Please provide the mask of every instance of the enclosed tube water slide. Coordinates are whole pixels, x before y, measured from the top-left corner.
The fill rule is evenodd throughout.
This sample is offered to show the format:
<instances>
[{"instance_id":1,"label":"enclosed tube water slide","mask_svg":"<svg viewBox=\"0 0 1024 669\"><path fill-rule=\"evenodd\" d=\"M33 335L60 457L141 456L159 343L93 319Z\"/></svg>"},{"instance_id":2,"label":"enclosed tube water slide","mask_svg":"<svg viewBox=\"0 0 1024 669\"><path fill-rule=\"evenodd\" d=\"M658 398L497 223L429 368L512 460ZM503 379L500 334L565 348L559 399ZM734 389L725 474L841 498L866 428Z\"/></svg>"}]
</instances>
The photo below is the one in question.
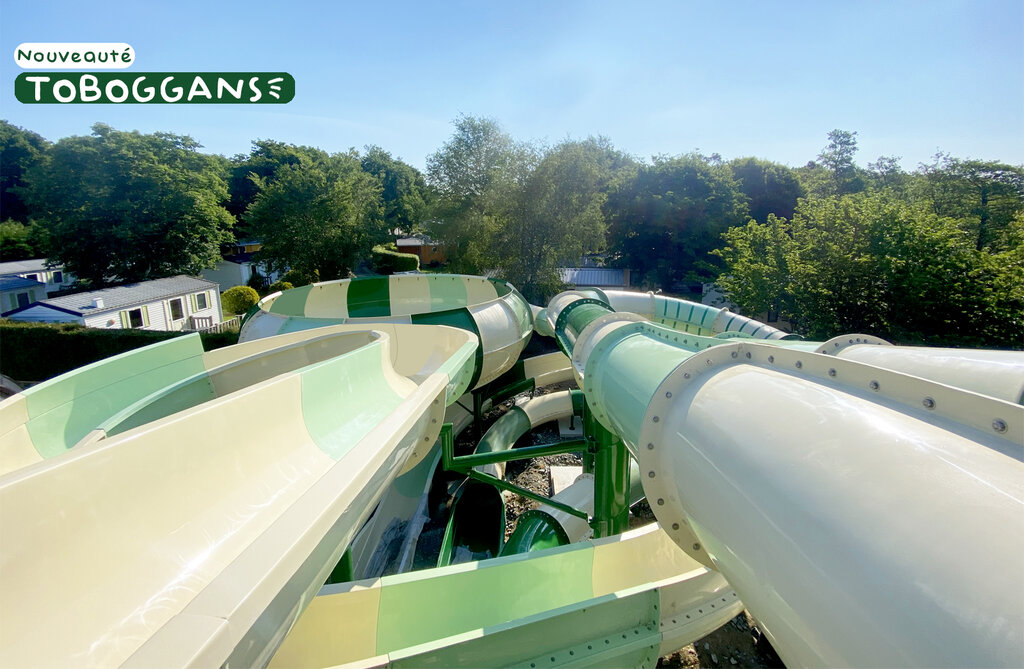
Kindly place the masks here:
<instances>
[{"instance_id":1,"label":"enclosed tube water slide","mask_svg":"<svg viewBox=\"0 0 1024 669\"><path fill-rule=\"evenodd\" d=\"M546 312L549 327L572 358L574 371L599 421L622 438L640 465L645 491L658 520L678 546L700 562L721 571L765 630L789 666L851 666L869 662L882 666L1019 666L1024 658L1024 471L1024 408L1018 404L1024 365L1020 353L962 353L959 371L935 362L952 354L864 345L858 353L877 363L941 378L943 383L830 354L840 341L811 345L738 339L711 344L703 338L614 312L607 302L580 294L564 294L553 299ZM992 389L994 397L962 388ZM984 369L987 380L971 378ZM872 356L885 348L890 356Z\"/></svg>"},{"instance_id":2,"label":"enclosed tube water slide","mask_svg":"<svg viewBox=\"0 0 1024 669\"><path fill-rule=\"evenodd\" d=\"M861 335L809 343L727 311L649 294L576 291L552 299L537 330L554 335L564 353L516 362L532 331L530 307L509 284L476 277L414 275L323 283L269 296L246 317L239 346L203 354L196 337L178 339L83 368L0 403L0 666L474 666L653 666L659 656L714 630L747 605L789 666L872 664L898 666L1019 666L1024 660L1024 532L1024 366L1019 353L909 349ZM588 419L628 446L659 524L614 536L451 566L323 586L339 561L371 573L387 540L404 526L400 565L407 570L418 513L440 452L437 440L444 422L466 425L473 415L459 396L514 377L549 382L574 377L585 395ZM541 419L575 410L571 394L525 403L493 446L503 447ZM573 540L587 530L553 508L542 510ZM586 508L586 477L562 501Z\"/></svg>"}]
</instances>

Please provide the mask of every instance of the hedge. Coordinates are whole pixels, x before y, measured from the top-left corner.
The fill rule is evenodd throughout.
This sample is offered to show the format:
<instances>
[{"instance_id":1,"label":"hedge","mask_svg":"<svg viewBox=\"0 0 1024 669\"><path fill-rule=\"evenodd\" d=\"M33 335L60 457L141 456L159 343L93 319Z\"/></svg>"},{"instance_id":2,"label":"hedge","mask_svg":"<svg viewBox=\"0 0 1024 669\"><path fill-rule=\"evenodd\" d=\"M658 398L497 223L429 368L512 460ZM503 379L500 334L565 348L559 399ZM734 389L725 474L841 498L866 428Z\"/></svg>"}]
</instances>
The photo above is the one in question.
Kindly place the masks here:
<instances>
[{"instance_id":1,"label":"hedge","mask_svg":"<svg viewBox=\"0 0 1024 669\"><path fill-rule=\"evenodd\" d=\"M419 257L413 254L400 253L388 250L381 246L377 246L372 249L372 260L375 271L381 274L389 275L397 272L410 271L415 271L419 269Z\"/></svg>"},{"instance_id":2,"label":"hedge","mask_svg":"<svg viewBox=\"0 0 1024 669\"><path fill-rule=\"evenodd\" d=\"M102 330L71 323L45 323L23 322L0 319L0 372L20 383L36 383L93 362L130 350L180 336L184 333L140 330ZM238 332L201 333L203 347L207 351L237 343Z\"/></svg>"}]
</instances>

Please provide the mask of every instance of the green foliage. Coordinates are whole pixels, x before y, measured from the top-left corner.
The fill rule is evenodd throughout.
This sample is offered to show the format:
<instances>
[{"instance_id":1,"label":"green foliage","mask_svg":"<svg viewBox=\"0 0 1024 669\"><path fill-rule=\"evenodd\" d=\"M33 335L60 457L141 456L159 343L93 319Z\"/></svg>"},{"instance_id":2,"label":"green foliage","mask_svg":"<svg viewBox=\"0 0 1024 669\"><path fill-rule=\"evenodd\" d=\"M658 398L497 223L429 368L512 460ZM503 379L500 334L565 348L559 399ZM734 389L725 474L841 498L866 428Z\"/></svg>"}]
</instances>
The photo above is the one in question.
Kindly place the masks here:
<instances>
[{"instance_id":1,"label":"green foliage","mask_svg":"<svg viewBox=\"0 0 1024 669\"><path fill-rule=\"evenodd\" d=\"M236 314L244 314L254 305L259 301L260 297L256 290L249 286L235 286L223 292L221 296L222 309L227 313Z\"/></svg>"},{"instance_id":2,"label":"green foliage","mask_svg":"<svg viewBox=\"0 0 1024 669\"><path fill-rule=\"evenodd\" d=\"M389 275L399 272L415 271L419 269L419 257L414 254L399 253L388 249L381 245L373 247L371 254L374 270L380 274Z\"/></svg>"},{"instance_id":3,"label":"green foliage","mask_svg":"<svg viewBox=\"0 0 1024 669\"><path fill-rule=\"evenodd\" d=\"M718 274L717 259L709 253L720 245L721 235L727 228L744 223L747 218L747 206L730 169L719 160L696 154L688 154L674 158L656 157L652 165L641 165L635 176L610 195L606 209L609 214L609 245L618 264L639 272L647 284L672 289L678 282L710 278Z\"/></svg>"},{"instance_id":4,"label":"green foliage","mask_svg":"<svg viewBox=\"0 0 1024 669\"><path fill-rule=\"evenodd\" d=\"M765 222L769 215L791 219L795 210L798 199L806 194L793 170L786 166L750 157L732 160L728 164L742 194L747 198L750 217L759 222Z\"/></svg>"},{"instance_id":5,"label":"green foliage","mask_svg":"<svg viewBox=\"0 0 1024 669\"><path fill-rule=\"evenodd\" d=\"M931 203L936 214L964 220L975 241L977 250L989 248L997 252L1010 248L1010 224L1024 207L1024 167L1005 164L999 162L955 159L945 154L938 154L931 165L922 165L923 178L917 181L916 196Z\"/></svg>"},{"instance_id":6,"label":"green foliage","mask_svg":"<svg viewBox=\"0 0 1024 669\"><path fill-rule=\"evenodd\" d=\"M426 218L430 207L431 191L427 188L423 175L416 169L377 146L369 146L360 162L363 170L377 179L381 186L382 216L388 230L400 229L408 233L418 229L420 225Z\"/></svg>"},{"instance_id":7,"label":"green foliage","mask_svg":"<svg viewBox=\"0 0 1024 669\"><path fill-rule=\"evenodd\" d=\"M380 186L377 180L362 170L355 153L332 154L323 164L304 162L279 168L273 181L261 183L261 189L245 217L263 246L258 256L274 270L294 269L307 275L317 275L322 280L345 278L360 259L368 256L372 247L386 237L386 225L381 217Z\"/></svg>"},{"instance_id":8,"label":"green foliage","mask_svg":"<svg viewBox=\"0 0 1024 669\"><path fill-rule=\"evenodd\" d=\"M279 170L283 167L304 164L322 164L327 161L328 155L321 150L306 146L299 146L271 140L257 140L252 143L252 150L249 155L238 155L232 159L229 167L228 186L230 200L227 209L236 218L235 239L240 241L251 238L252 232L244 217L246 210L255 200L260 190L264 185L273 181Z\"/></svg>"},{"instance_id":9,"label":"green foliage","mask_svg":"<svg viewBox=\"0 0 1024 669\"><path fill-rule=\"evenodd\" d=\"M292 284L286 281L279 281L281 280L271 283L268 289L268 294L272 293L281 292L295 288Z\"/></svg>"},{"instance_id":10,"label":"green foliage","mask_svg":"<svg viewBox=\"0 0 1024 669\"><path fill-rule=\"evenodd\" d=\"M44 161L50 144L40 135L13 125L0 119L0 210L5 218L24 223L29 221L30 211L25 201L25 174L33 167Z\"/></svg>"},{"instance_id":11,"label":"green foliage","mask_svg":"<svg viewBox=\"0 0 1024 669\"><path fill-rule=\"evenodd\" d=\"M246 283L247 286L252 288L259 293L263 293L267 290L269 281L268 278L257 271L253 268L249 278Z\"/></svg>"},{"instance_id":12,"label":"green foliage","mask_svg":"<svg viewBox=\"0 0 1024 669\"><path fill-rule=\"evenodd\" d=\"M31 186L30 202L37 218L45 222L53 238L51 259L64 265L65 269L94 286L112 282L141 281L180 274L196 274L220 260L220 245L230 240L231 217L221 205L228 197L216 160L198 152L199 145L189 137L162 133L144 135L137 132L120 132L101 124L94 125L92 136L64 138L51 147L48 160L30 169L26 177Z\"/></svg>"},{"instance_id":13,"label":"green foliage","mask_svg":"<svg viewBox=\"0 0 1024 669\"><path fill-rule=\"evenodd\" d=\"M69 323L35 323L12 321L3 318L0 322L0 372L18 381L40 382L90 363L137 348L180 336L180 332L163 332L140 330L102 330ZM237 343L238 332L201 334L204 350L209 350Z\"/></svg>"},{"instance_id":14,"label":"green foliage","mask_svg":"<svg viewBox=\"0 0 1024 669\"><path fill-rule=\"evenodd\" d=\"M963 220L940 216L926 203L901 200L890 189L839 197L803 199L792 221L770 218L765 226L753 224L728 231L722 255L727 267L719 282L747 314L777 307L794 324L797 330L818 339L853 332L868 332L900 342L957 345L1021 347L1020 334L1024 327L1024 214L1019 214L1008 227L1012 242L1006 250L996 254L977 250L970 226Z\"/></svg>"},{"instance_id":15,"label":"green foliage","mask_svg":"<svg viewBox=\"0 0 1024 669\"><path fill-rule=\"evenodd\" d=\"M576 265L584 255L603 250L606 224L602 208L612 183L625 172L633 173L634 165L631 158L615 150L605 138L590 138L583 141L568 140L545 152L537 166L530 172L518 193L515 208L495 234L497 265L501 276L516 285L529 300L542 303L564 287L556 269L561 265Z\"/></svg>"},{"instance_id":16,"label":"green foliage","mask_svg":"<svg viewBox=\"0 0 1024 669\"><path fill-rule=\"evenodd\" d=\"M304 286L319 281L318 277L314 274L307 274L295 269L291 269L281 276L281 281L290 283L294 286Z\"/></svg>"},{"instance_id":17,"label":"green foliage","mask_svg":"<svg viewBox=\"0 0 1024 669\"><path fill-rule=\"evenodd\" d=\"M536 151L531 145L514 141L494 120L464 116L455 121L455 132L440 150L427 158L428 181L437 193L434 219L426 227L431 236L445 243L449 253L450 270L467 273L481 273L497 265L495 235L512 213L519 188L537 161Z\"/></svg>"},{"instance_id":18,"label":"green foliage","mask_svg":"<svg viewBox=\"0 0 1024 669\"><path fill-rule=\"evenodd\" d=\"M45 257L48 251L49 243L49 234L43 227L32 221L27 225L10 219L0 223L0 261L4 262Z\"/></svg>"}]
</instances>

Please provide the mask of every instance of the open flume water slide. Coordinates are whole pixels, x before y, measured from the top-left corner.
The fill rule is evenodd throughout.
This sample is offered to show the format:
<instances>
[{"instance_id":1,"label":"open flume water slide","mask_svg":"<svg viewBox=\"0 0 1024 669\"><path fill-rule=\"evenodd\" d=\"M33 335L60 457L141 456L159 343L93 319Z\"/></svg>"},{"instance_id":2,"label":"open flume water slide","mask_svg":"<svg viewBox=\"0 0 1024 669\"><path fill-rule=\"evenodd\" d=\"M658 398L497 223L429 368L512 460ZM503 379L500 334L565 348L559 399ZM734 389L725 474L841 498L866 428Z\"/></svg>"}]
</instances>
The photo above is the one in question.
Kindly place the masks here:
<instances>
[{"instance_id":1,"label":"open flume water slide","mask_svg":"<svg viewBox=\"0 0 1024 669\"><path fill-rule=\"evenodd\" d=\"M809 343L726 311L651 294L582 291L559 294L540 315L536 331L554 336L564 354L516 362L534 325L529 306L507 283L471 277L432 275L331 282L269 296L246 320L239 346L203 354L194 336L143 349L59 377L0 403L0 666L504 666L642 666L721 625L746 605L788 665L1021 666L1024 658L1024 365L1020 353L895 347L863 334ZM487 480L484 471L536 420L574 410L564 399L523 403L504 442L470 456L454 456L445 422L463 428L505 391L567 378L578 381L588 428L600 435L593 478L582 477L574 493L543 505L520 554L409 572L437 461L463 462L466 473ZM658 524L619 535L633 460ZM578 542L592 526L600 538Z\"/></svg>"}]
</instances>

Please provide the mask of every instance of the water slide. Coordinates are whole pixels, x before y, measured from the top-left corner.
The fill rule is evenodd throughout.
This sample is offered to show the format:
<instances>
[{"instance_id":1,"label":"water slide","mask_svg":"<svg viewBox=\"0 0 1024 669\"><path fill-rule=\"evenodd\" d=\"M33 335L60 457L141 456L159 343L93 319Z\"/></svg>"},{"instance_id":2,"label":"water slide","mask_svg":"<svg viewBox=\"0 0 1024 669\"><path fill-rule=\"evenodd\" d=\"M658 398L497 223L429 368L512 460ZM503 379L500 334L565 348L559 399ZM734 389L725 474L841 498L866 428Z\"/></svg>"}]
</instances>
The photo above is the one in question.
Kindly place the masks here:
<instances>
[{"instance_id":1,"label":"water slide","mask_svg":"<svg viewBox=\"0 0 1024 669\"><path fill-rule=\"evenodd\" d=\"M269 296L244 321L242 350L199 354L184 371L156 361L151 368L167 375L97 410L136 363L54 383L0 404L4 474L0 479L0 664L42 666L266 665L283 666L524 666L589 665L642 666L722 625L746 604L790 666L863 663L866 643L879 665L1020 665L1022 636L1021 514L1024 368L1018 354L899 349L860 335L821 343L802 342L745 318L650 294L568 293L551 301L537 330L555 335L565 353L515 363L530 334L530 308L507 283L471 277L412 276L328 283ZM622 438L636 462L659 525L616 536L488 560L327 586L313 596L349 546L367 556L424 495L442 421L467 423L472 414L458 396L515 374L550 381L575 376L602 426ZM332 349L229 382L231 364L256 370L261 360L333 335Z\"/></svg>"}]
</instances>

